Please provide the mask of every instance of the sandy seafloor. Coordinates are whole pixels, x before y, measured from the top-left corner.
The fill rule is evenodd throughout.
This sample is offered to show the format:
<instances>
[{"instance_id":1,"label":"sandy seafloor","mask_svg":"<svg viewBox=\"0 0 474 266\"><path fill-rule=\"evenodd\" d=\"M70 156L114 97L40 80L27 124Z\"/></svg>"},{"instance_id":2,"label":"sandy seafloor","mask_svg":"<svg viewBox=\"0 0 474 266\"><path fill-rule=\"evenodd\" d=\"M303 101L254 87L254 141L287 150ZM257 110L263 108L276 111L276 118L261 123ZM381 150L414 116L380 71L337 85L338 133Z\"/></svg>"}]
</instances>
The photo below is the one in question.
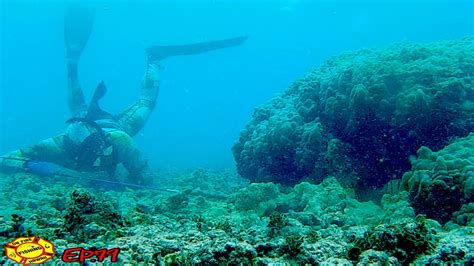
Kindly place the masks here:
<instances>
[{"instance_id":1,"label":"sandy seafloor","mask_svg":"<svg viewBox=\"0 0 474 266\"><path fill-rule=\"evenodd\" d=\"M289 263L294 264L310 263L343 264L361 264L373 263L406 264L448 263L471 264L474 257L474 226L462 226L449 222L442 227L438 222L415 215L407 200L407 191L394 195L384 195L380 203L356 201L353 191L343 189L334 178L328 178L318 186L304 182L291 188L286 188L270 183L250 184L232 171L215 171L204 169L198 169L186 172L159 172L161 186L179 189L182 193L169 193L152 190L111 189L76 181L42 178L25 174L3 175L0 180L1 208L0 242L6 243L18 236L31 235L40 236L54 242L56 255L48 264L61 262L60 257L64 250L71 247L98 248L121 248L119 262L125 264L190 264L194 263L215 264L238 263L251 264ZM4 255L1 263L12 264Z\"/></svg>"}]
</instances>

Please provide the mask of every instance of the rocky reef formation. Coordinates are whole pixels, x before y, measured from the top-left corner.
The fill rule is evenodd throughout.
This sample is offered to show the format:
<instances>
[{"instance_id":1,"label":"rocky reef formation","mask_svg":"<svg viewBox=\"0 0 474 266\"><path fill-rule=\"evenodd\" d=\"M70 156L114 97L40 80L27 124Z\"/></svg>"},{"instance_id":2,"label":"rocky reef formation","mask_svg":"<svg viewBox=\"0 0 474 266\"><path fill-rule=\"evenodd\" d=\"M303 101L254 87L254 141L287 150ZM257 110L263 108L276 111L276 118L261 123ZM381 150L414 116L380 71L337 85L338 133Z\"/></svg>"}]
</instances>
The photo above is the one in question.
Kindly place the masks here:
<instances>
[{"instance_id":1,"label":"rocky reef formation","mask_svg":"<svg viewBox=\"0 0 474 266\"><path fill-rule=\"evenodd\" d=\"M459 40L423 44L401 43L382 49L366 49L333 57L295 83L284 93L275 97L271 101L256 109L249 123L242 131L239 139L233 147L233 152L239 173L254 182L272 181L287 184L293 184L304 179L320 180L329 175L344 177L340 182L357 183L363 186L381 186L392 178L399 177L411 167L407 158L423 145L436 150L443 147L451 137L465 136L474 130L474 91L473 87L474 59L474 37L467 37Z\"/></svg>"},{"instance_id":2,"label":"rocky reef formation","mask_svg":"<svg viewBox=\"0 0 474 266\"><path fill-rule=\"evenodd\" d=\"M250 264L263 265L272 263L291 264L371 264L472 263L474 256L474 235L471 228L457 223L456 218L447 226L443 227L437 222L416 214L409 203L410 194L405 190L395 195L385 194L381 205L355 200L353 191L343 188L336 178L328 178L318 185L303 182L290 189L273 183L249 184L231 172L215 172L203 170L198 170L187 173L159 175L162 184L178 189L181 193L165 194L152 190L130 190L112 191L69 184L55 180L46 180L27 175L0 176L0 193L7 196L0 199L1 212L0 241L6 243L18 236L34 235L43 237L53 242L58 255L53 258L52 263L60 263L62 252L67 248L80 247L89 248L120 248L119 264L183 265L192 264ZM10 265L14 263L3 256L0 263ZM466 214L468 208L457 216Z\"/></svg>"},{"instance_id":3,"label":"rocky reef formation","mask_svg":"<svg viewBox=\"0 0 474 266\"><path fill-rule=\"evenodd\" d=\"M467 137L457 139L436 153L424 146L417 150L418 157L412 161L413 166L411 170L404 174L402 181L402 185L404 189L410 192L410 201L417 212L427 214L430 218L435 219L443 223L447 222L452 219L453 213L456 212L456 221L465 225L474 223L473 219L474 185L474 132Z\"/></svg>"}]
</instances>

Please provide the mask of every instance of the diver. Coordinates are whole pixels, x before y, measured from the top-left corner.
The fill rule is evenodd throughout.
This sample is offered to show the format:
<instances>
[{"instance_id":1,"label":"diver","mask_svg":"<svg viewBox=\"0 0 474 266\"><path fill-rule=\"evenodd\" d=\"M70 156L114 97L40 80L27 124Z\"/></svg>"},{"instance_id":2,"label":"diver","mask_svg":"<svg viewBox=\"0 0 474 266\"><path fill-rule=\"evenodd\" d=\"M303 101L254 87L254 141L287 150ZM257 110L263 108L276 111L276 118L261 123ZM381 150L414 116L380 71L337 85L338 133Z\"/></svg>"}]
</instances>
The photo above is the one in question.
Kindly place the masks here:
<instances>
[{"instance_id":1,"label":"diver","mask_svg":"<svg viewBox=\"0 0 474 266\"><path fill-rule=\"evenodd\" d=\"M139 98L133 104L117 115L113 115L101 109L99 103L100 99L106 94L107 89L104 82L99 83L90 102L87 105L78 78L78 65L82 52L88 41L93 26L93 15L89 8L75 6L69 8L66 13L64 26L67 70L68 105L73 117L67 121L68 127L64 133L47 139L29 147L11 152L0 158L0 171L7 172L29 171L36 173L44 173L49 171L39 166L49 165L40 162L46 162L79 172L105 172L109 177L114 177L118 165L122 164L128 173L127 181L137 184L147 184L152 180L145 180L146 173L149 169L139 150L131 138L142 129L155 106L160 85L160 74L161 64L164 59L175 56L193 55L242 44L247 38L246 36L222 40L183 45L165 46L151 46L146 49L147 57L147 63L146 72L140 89Z\"/></svg>"}]
</instances>

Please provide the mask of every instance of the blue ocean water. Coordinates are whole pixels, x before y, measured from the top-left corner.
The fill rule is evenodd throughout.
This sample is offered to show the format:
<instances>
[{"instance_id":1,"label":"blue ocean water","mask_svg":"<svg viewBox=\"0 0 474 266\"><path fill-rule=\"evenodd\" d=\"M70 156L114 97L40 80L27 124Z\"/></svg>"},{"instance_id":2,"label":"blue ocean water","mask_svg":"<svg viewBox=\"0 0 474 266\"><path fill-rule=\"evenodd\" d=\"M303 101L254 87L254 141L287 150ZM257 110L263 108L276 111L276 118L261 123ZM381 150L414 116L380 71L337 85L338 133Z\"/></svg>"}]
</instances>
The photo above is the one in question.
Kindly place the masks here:
<instances>
[{"instance_id":1,"label":"blue ocean water","mask_svg":"<svg viewBox=\"0 0 474 266\"><path fill-rule=\"evenodd\" d=\"M160 93L156 109L146 127L135 138L139 147L149 159L150 165L164 168L205 166L217 168L234 166L230 149L256 106L263 103L276 93L281 92L296 79L332 55L364 47L377 47L404 40L422 42L456 38L473 33L473 2L468 0L444 1L333 1L300 0L272 1L190 0L182 1L89 1L96 11L96 19L92 35L81 60L79 73L81 82L88 98L99 81L104 80L110 90L103 103L103 108L114 113L123 109L136 98L145 68L144 47L151 44L175 44L225 38L246 34L250 35L249 41L242 46L197 56L173 58L165 62ZM0 74L0 154L22 147L62 132L69 117L66 101L66 78L62 22L67 1L2 0L0 4L1 57Z\"/></svg>"}]
</instances>

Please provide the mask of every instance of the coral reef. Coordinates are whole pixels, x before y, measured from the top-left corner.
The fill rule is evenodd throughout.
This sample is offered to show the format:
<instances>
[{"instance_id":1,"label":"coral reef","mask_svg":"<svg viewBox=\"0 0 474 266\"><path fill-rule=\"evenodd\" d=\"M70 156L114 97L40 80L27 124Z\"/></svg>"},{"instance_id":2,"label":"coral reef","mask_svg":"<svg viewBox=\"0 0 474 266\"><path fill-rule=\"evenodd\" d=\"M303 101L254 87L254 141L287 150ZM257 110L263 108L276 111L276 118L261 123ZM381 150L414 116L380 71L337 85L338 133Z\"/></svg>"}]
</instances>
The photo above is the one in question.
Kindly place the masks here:
<instances>
[{"instance_id":1,"label":"coral reef","mask_svg":"<svg viewBox=\"0 0 474 266\"><path fill-rule=\"evenodd\" d=\"M233 147L233 152L239 173L253 182L274 182L293 184L304 179L320 180L328 175L338 176L346 184L356 183L362 186L383 186L388 180L398 177L411 168L407 158L423 145L433 149L440 149L453 137L467 135L474 130L474 92L473 88L474 56L474 37L467 37L458 40L423 44L401 43L382 49L366 49L333 57L295 83L283 94L275 96L271 101L256 109L251 120L242 131L239 139Z\"/></svg>"},{"instance_id":2,"label":"coral reef","mask_svg":"<svg viewBox=\"0 0 474 266\"><path fill-rule=\"evenodd\" d=\"M416 261L417 264L432 265L443 265L447 264L466 265L472 265L474 262L474 229L471 227L467 227L445 232L440 232L438 236L443 238L437 245L433 254L421 256Z\"/></svg>"},{"instance_id":3,"label":"coral reef","mask_svg":"<svg viewBox=\"0 0 474 266\"><path fill-rule=\"evenodd\" d=\"M246 210L253 210L260 214L271 214L274 210L277 204L275 200L278 196L280 192L278 186L272 183L254 183L232 195L232 197L230 200L234 205L237 210L245 211Z\"/></svg>"},{"instance_id":4,"label":"coral reef","mask_svg":"<svg viewBox=\"0 0 474 266\"><path fill-rule=\"evenodd\" d=\"M0 241L6 243L17 236L32 235L44 237L54 243L57 254L61 254L66 248L77 247L91 248L120 247L119 264L160 264L164 265L195 264L267 264L274 263L297 264L346 264L432 262L465 263L471 261L474 255L472 233L468 228L455 224L444 229L433 220L416 218L409 204L409 193L405 191L395 195L384 195L381 207L373 202L360 202L355 199L353 191L343 188L336 178L327 178L319 185L304 182L292 188L286 188L270 183L250 185L231 172L201 170L182 173L164 173L158 174L163 185L176 188L184 192L171 194L158 192L154 190L135 190L125 189L104 192L102 188L85 188L77 184L72 186L64 181L54 180L55 184L51 184L46 180L31 175L3 176L0 180L0 193L8 196L0 199L2 222L0 229ZM469 221L471 210L469 204L457 213L458 219ZM195 175L206 176L202 181L189 184L185 182ZM8 265L12 262L4 257L0 261ZM60 256L55 256L52 263L60 263ZM204 186L208 188L205 192L200 189ZM221 198L222 194L227 194L228 198ZM169 206L179 206L175 210Z\"/></svg>"},{"instance_id":5,"label":"coral reef","mask_svg":"<svg viewBox=\"0 0 474 266\"><path fill-rule=\"evenodd\" d=\"M6 243L19 236L40 236L53 242L58 255L68 248L81 247L88 249L121 248L118 263L126 265L188 265L195 264L214 265L319 264L326 265L409 264L420 265L435 264L472 265L474 261L474 135L474 95L472 83L474 38L468 37L460 40L427 44L402 43L385 49L369 49L334 57L256 111L233 148L238 170L218 171L199 169L188 171L162 171L150 173L158 187L172 190L134 189L119 186L105 187L90 181L41 177L24 173L0 175L0 242ZM379 198L365 201L359 196L362 190L371 199L370 187L386 184L385 188L377 191ZM2 253L0 264L13 265ZM61 256L55 256L50 263L61 264Z\"/></svg>"},{"instance_id":6,"label":"coral reef","mask_svg":"<svg viewBox=\"0 0 474 266\"><path fill-rule=\"evenodd\" d=\"M468 204L463 207L463 213L468 213L474 200L474 132L467 137L457 139L436 153L426 147L422 147L417 151L418 158L412 160L413 167L410 171L404 174L402 181L403 188L410 192L410 201L417 212L426 214L430 218L435 219L443 223L447 222L451 219L454 212L460 211L463 204ZM467 214L461 215L459 212L456 216L456 222L466 225L473 215Z\"/></svg>"},{"instance_id":7,"label":"coral reef","mask_svg":"<svg viewBox=\"0 0 474 266\"><path fill-rule=\"evenodd\" d=\"M112 205L112 200L94 195L87 190L80 188L82 189L75 189L70 193L70 197L67 203L67 207L64 212L64 226L68 237L75 240L86 241L93 239L105 234L107 232L114 232L124 225L124 221L122 216L118 213L117 206Z\"/></svg>"}]
</instances>

